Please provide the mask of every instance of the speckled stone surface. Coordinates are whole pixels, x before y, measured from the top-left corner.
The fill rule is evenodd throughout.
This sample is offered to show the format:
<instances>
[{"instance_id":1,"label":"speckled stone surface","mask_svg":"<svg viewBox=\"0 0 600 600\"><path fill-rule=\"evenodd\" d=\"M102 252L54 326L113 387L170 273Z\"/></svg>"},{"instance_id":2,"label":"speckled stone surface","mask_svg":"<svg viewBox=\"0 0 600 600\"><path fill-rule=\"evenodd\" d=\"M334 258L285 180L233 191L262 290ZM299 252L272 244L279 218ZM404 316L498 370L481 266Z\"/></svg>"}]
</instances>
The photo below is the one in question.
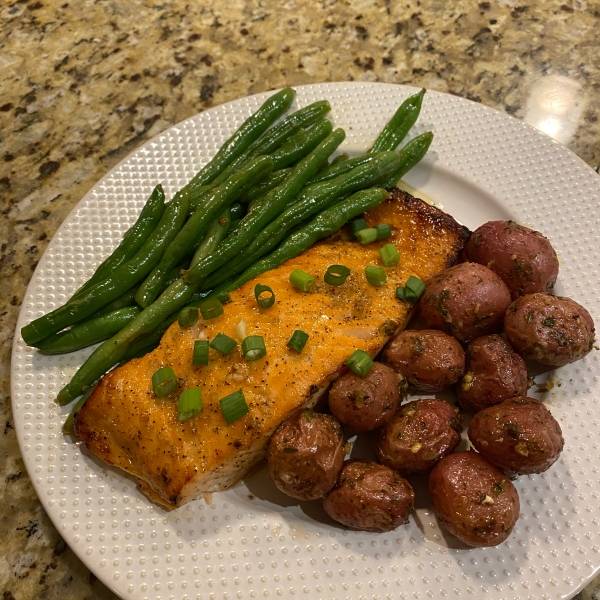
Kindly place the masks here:
<instances>
[{"instance_id":1,"label":"speckled stone surface","mask_svg":"<svg viewBox=\"0 0 600 600\"><path fill-rule=\"evenodd\" d=\"M0 267L0 508L0 589L4 600L116 598L73 555L45 515L25 471L13 428L9 394L10 352L19 307L34 268L58 226L86 191L125 155L167 127L202 110L245 95L289 85L351 80L412 84L464 96L523 119L561 141L598 172L600 164L600 44L600 5L590 0L523 2L508 0L492 2L425 0L415 3L364 0L278 3L253 0L214 0L210 3L98 1L70 2L8 0L0 4ZM579 600L600 597L599 578L578 596Z\"/></svg>"}]
</instances>

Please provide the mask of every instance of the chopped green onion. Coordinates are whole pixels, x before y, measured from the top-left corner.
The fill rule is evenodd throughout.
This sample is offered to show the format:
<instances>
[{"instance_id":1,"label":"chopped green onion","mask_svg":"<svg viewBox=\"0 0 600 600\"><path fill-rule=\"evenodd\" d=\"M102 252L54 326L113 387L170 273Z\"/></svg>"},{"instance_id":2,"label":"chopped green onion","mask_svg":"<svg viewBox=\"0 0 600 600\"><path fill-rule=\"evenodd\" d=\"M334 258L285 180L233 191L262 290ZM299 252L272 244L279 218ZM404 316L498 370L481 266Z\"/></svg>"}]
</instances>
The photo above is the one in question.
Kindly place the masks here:
<instances>
[{"instance_id":1,"label":"chopped green onion","mask_svg":"<svg viewBox=\"0 0 600 600\"><path fill-rule=\"evenodd\" d=\"M391 236L391 229L390 225L386 223L382 223L375 226L375 228L377 231L377 240L385 239Z\"/></svg>"},{"instance_id":2,"label":"chopped green onion","mask_svg":"<svg viewBox=\"0 0 600 600\"><path fill-rule=\"evenodd\" d=\"M272 306L275 302L275 296L273 290L269 286L263 285L259 283L255 287L254 292L257 302L261 308L268 308ZM265 298L261 298L261 294L271 294Z\"/></svg>"},{"instance_id":3,"label":"chopped green onion","mask_svg":"<svg viewBox=\"0 0 600 600\"><path fill-rule=\"evenodd\" d=\"M197 340L194 345L193 355L192 362L195 365L208 365L209 361L209 340Z\"/></svg>"},{"instance_id":4,"label":"chopped green onion","mask_svg":"<svg viewBox=\"0 0 600 600\"><path fill-rule=\"evenodd\" d=\"M398 264L400 260L400 256L397 249L395 245L391 243L388 243L380 248L380 253L383 264L387 267L394 266Z\"/></svg>"},{"instance_id":5,"label":"chopped green onion","mask_svg":"<svg viewBox=\"0 0 600 600\"><path fill-rule=\"evenodd\" d=\"M315 278L311 275L300 269L295 269L290 275L290 282L296 287L304 292L308 292L315 282Z\"/></svg>"},{"instance_id":6,"label":"chopped green onion","mask_svg":"<svg viewBox=\"0 0 600 600\"><path fill-rule=\"evenodd\" d=\"M360 376L365 376L370 371L373 366L373 361L367 352L358 349L345 361L345 365L351 369L355 373Z\"/></svg>"},{"instance_id":7,"label":"chopped green onion","mask_svg":"<svg viewBox=\"0 0 600 600\"><path fill-rule=\"evenodd\" d=\"M243 391L241 389L223 398L219 401L223 415L228 424L230 424L247 414L248 414L249 410Z\"/></svg>"},{"instance_id":8,"label":"chopped green onion","mask_svg":"<svg viewBox=\"0 0 600 600\"><path fill-rule=\"evenodd\" d=\"M342 265L332 265L328 267L324 277L325 282L331 285L341 285L345 282L347 278L350 273L350 269Z\"/></svg>"},{"instance_id":9,"label":"chopped green onion","mask_svg":"<svg viewBox=\"0 0 600 600\"><path fill-rule=\"evenodd\" d=\"M167 396L177 388L177 379L171 366L164 366L157 370L152 376L152 385L155 395L160 398Z\"/></svg>"},{"instance_id":10,"label":"chopped green onion","mask_svg":"<svg viewBox=\"0 0 600 600\"><path fill-rule=\"evenodd\" d=\"M407 302L417 302L424 291L425 291L426 287L424 282L415 276L410 276L407 281L404 287L401 286L396 289L396 295L398 298Z\"/></svg>"},{"instance_id":11,"label":"chopped green onion","mask_svg":"<svg viewBox=\"0 0 600 600\"><path fill-rule=\"evenodd\" d=\"M377 234L377 230L374 226L373 228L369 228L357 231L355 235L362 245L367 244L375 241L378 239Z\"/></svg>"},{"instance_id":12,"label":"chopped green onion","mask_svg":"<svg viewBox=\"0 0 600 600\"><path fill-rule=\"evenodd\" d=\"M231 301L230 295L227 291L222 291L217 294L216 297L222 304L224 304Z\"/></svg>"},{"instance_id":13,"label":"chopped green onion","mask_svg":"<svg viewBox=\"0 0 600 600\"><path fill-rule=\"evenodd\" d=\"M182 309L179 314L178 319L179 326L183 328L190 327L195 324L198 320L198 308L190 306Z\"/></svg>"},{"instance_id":14,"label":"chopped green onion","mask_svg":"<svg viewBox=\"0 0 600 600\"><path fill-rule=\"evenodd\" d=\"M211 299L207 300L200 305L200 311L202 315L203 319L207 320L215 318L223 314L224 310L222 305L220 301L216 298Z\"/></svg>"},{"instance_id":15,"label":"chopped green onion","mask_svg":"<svg viewBox=\"0 0 600 600\"><path fill-rule=\"evenodd\" d=\"M188 388L181 393L178 403L178 420L183 421L194 417L202 411L202 392L201 388L198 387L194 388Z\"/></svg>"},{"instance_id":16,"label":"chopped green onion","mask_svg":"<svg viewBox=\"0 0 600 600\"><path fill-rule=\"evenodd\" d=\"M396 297L401 300L408 302L416 302L416 299L412 291L403 286L396 287Z\"/></svg>"},{"instance_id":17,"label":"chopped green onion","mask_svg":"<svg viewBox=\"0 0 600 600\"><path fill-rule=\"evenodd\" d=\"M387 278L385 270L381 267L373 266L367 266L365 269L365 275L368 282L375 286L383 286L386 282Z\"/></svg>"},{"instance_id":18,"label":"chopped green onion","mask_svg":"<svg viewBox=\"0 0 600 600\"><path fill-rule=\"evenodd\" d=\"M361 218L354 220L351 224L351 228L352 234L356 235L358 231L360 231L368 228L366 221L362 218Z\"/></svg>"},{"instance_id":19,"label":"chopped green onion","mask_svg":"<svg viewBox=\"0 0 600 600\"><path fill-rule=\"evenodd\" d=\"M415 293L419 298L425 290L427 285L423 282L420 278L411 275L406 282L406 286L413 290L414 294Z\"/></svg>"},{"instance_id":20,"label":"chopped green onion","mask_svg":"<svg viewBox=\"0 0 600 600\"><path fill-rule=\"evenodd\" d=\"M232 338L224 334L219 332L215 337L210 343L210 347L216 350L225 355L229 355L236 346L237 342Z\"/></svg>"},{"instance_id":21,"label":"chopped green onion","mask_svg":"<svg viewBox=\"0 0 600 600\"><path fill-rule=\"evenodd\" d=\"M242 351L244 358L248 361L252 361L257 360L266 355L266 347L262 336L254 335L245 338L242 343Z\"/></svg>"},{"instance_id":22,"label":"chopped green onion","mask_svg":"<svg viewBox=\"0 0 600 600\"><path fill-rule=\"evenodd\" d=\"M295 330L291 338L287 343L287 347L294 350L300 354L301 353L309 338L309 335L305 332L301 330Z\"/></svg>"}]
</instances>

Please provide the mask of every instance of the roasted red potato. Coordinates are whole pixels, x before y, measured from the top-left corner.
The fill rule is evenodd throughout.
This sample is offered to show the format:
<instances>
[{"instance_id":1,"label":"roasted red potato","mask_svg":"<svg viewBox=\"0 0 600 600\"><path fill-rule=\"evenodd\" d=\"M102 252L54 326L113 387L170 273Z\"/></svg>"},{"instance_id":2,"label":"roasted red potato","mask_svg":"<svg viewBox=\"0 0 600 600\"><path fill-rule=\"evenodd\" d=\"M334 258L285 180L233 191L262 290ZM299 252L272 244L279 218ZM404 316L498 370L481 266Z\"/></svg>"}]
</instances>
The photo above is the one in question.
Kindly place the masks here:
<instances>
[{"instance_id":1,"label":"roasted red potato","mask_svg":"<svg viewBox=\"0 0 600 600\"><path fill-rule=\"evenodd\" d=\"M457 395L460 405L467 410L475 412L500 403L509 398L522 395L526 395L528 383L527 369L524 361L500 335L494 334L487 336L483 336L475 339L467 345L465 375L456 387Z\"/></svg>"},{"instance_id":2,"label":"roasted red potato","mask_svg":"<svg viewBox=\"0 0 600 600\"><path fill-rule=\"evenodd\" d=\"M461 439L462 423L457 409L447 402L435 399L422 399L405 404L380 430L375 446L377 459L382 463L397 470L404 476L429 469L442 457L449 453L459 444Z\"/></svg>"},{"instance_id":3,"label":"roasted red potato","mask_svg":"<svg viewBox=\"0 0 600 600\"><path fill-rule=\"evenodd\" d=\"M455 383L464 374L465 360L465 354L459 342L451 336L439 330L431 329L427 330L407 330L403 331L390 341L384 350L381 361L405 377L409 386L415 390L430 393L435 393Z\"/></svg>"},{"instance_id":4,"label":"roasted red potato","mask_svg":"<svg viewBox=\"0 0 600 600\"><path fill-rule=\"evenodd\" d=\"M282 423L273 434L266 452L266 458L269 475L279 490L292 497L302 500L314 500L322 498L334 485L343 464L345 453L344 449L345 443L341 426L335 418L329 415L314 412L308 409L300 412Z\"/></svg>"},{"instance_id":5,"label":"roasted red potato","mask_svg":"<svg viewBox=\"0 0 600 600\"><path fill-rule=\"evenodd\" d=\"M432 470L429 477L429 491L437 515L441 523L453 535L470 546L495 546L506 540L510 535L519 515L520 507L519 497L514 486L506 475L487 461L479 454L473 451L451 453L440 460Z\"/></svg>"},{"instance_id":6,"label":"roasted red potato","mask_svg":"<svg viewBox=\"0 0 600 600\"><path fill-rule=\"evenodd\" d=\"M443 271L429 280L419 303L421 314L432 328L443 330L463 342L468 342L480 336L498 332L501 328L504 315L511 301L510 292L499 276L485 266L475 263L462 263Z\"/></svg>"},{"instance_id":7,"label":"roasted red potato","mask_svg":"<svg viewBox=\"0 0 600 600\"><path fill-rule=\"evenodd\" d=\"M520 475L544 472L557 460L564 446L564 442L560 426L545 406L539 400L522 396L506 400L500 404L481 411L474 416L469 425L468 432L469 438L474 447L491 463L500 468Z\"/></svg>"},{"instance_id":8,"label":"roasted red potato","mask_svg":"<svg viewBox=\"0 0 600 600\"><path fill-rule=\"evenodd\" d=\"M523 295L538 292L551 292L557 279L559 265L556 253L549 241L540 233L509 220L510 221L491 221L484 224L474 231L465 247L468 260L487 266L501 278L507 286L513 299Z\"/></svg>"},{"instance_id":9,"label":"roasted red potato","mask_svg":"<svg viewBox=\"0 0 600 600\"><path fill-rule=\"evenodd\" d=\"M506 337L515 350L526 359L532 359L546 365L561 366L574 362L584 357L592 350L595 339L595 327L592 317L586 309L575 301L569 298L553 296L541 292L523 296L514 301L507 310L504 322Z\"/></svg>"},{"instance_id":10,"label":"roasted red potato","mask_svg":"<svg viewBox=\"0 0 600 600\"><path fill-rule=\"evenodd\" d=\"M352 460L345 462L336 486L323 500L324 509L332 518L345 526L365 531L378 532L390 531L407 522L409 514L414 506L414 492L410 484L394 470L372 461Z\"/></svg>"}]
</instances>

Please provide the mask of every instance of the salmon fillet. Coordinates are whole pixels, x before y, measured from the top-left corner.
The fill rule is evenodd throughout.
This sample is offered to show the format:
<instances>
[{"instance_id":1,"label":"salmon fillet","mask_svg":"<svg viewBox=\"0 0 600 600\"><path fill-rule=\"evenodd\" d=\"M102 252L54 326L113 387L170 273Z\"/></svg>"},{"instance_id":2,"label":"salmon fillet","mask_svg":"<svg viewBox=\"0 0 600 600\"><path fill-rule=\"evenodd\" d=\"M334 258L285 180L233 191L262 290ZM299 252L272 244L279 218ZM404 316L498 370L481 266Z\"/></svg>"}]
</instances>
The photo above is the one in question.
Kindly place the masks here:
<instances>
[{"instance_id":1,"label":"salmon fillet","mask_svg":"<svg viewBox=\"0 0 600 600\"><path fill-rule=\"evenodd\" d=\"M357 347L375 356L394 333L406 325L411 307L395 298L395 289L414 274L424 281L454 263L470 232L445 213L395 188L389 200L365 215L368 225L386 222L392 226L392 238L364 246L351 238L347 227L273 270L265 273L233 292L222 316L182 329L176 321L166 332L159 346L152 352L106 374L76 417L76 434L95 455L133 475L150 498L172 509L210 492L225 490L239 480L262 458L268 440L279 424L296 410L314 406L345 369L344 362ZM240 345L227 357L211 349L209 366L192 366L193 343L198 339L212 339L219 331L236 339L236 326L244 318L248 335L263 335L268 355L250 363L242 357ZM381 264L379 248L390 241L396 245L402 259L396 267L387 268L387 283L379 288L365 280L364 267ZM182 423L177 420L177 399L184 388L201 386L204 408L199 415ZM243 390L250 413L228 426L218 400L239 389ZM158 399L152 391L151 374L164 365L173 367L180 387L168 397ZM298 291L289 282L289 274L297 267L316 276L317 282L309 294ZM352 270L343 286L329 286L322 278L331 264L344 264ZM269 309L259 308L253 294L257 282L271 287L277 299ZM295 330L300 328L311 336L301 355L285 347Z\"/></svg>"}]
</instances>

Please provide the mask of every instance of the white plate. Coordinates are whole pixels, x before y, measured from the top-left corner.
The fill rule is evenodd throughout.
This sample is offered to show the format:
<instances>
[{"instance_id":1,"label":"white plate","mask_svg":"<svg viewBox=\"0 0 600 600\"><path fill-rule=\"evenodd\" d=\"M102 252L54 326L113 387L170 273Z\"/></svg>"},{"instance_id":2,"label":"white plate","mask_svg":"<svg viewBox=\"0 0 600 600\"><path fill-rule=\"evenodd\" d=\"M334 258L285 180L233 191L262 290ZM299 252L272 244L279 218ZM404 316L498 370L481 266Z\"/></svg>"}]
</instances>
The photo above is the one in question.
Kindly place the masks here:
<instances>
[{"instance_id":1,"label":"white plate","mask_svg":"<svg viewBox=\"0 0 600 600\"><path fill-rule=\"evenodd\" d=\"M571 598L600 568L600 353L593 351L586 359L550 374L559 385L546 395L547 404L563 427L566 448L558 462L544 474L517 479L522 513L511 537L499 547L469 550L444 536L422 495L410 524L385 535L342 530L325 518L318 503L298 503L277 494L260 470L227 492L215 494L211 505L199 500L169 514L150 502L126 475L109 467L60 434L68 409L57 407L52 400L90 351L48 358L32 352L16 334L12 361L12 399L16 431L26 467L43 505L59 532L84 563L109 587L124 598L172 599L329 598ZM600 323L600 291L597 230L600 217L600 178L570 151L527 125L489 108L448 95L428 91L415 134L432 129L436 136L428 157L405 179L472 229L489 218L511 218L542 231L553 243L562 261L557 293L568 295L585 305ZM148 142L107 174L80 202L59 229L35 271L23 304L17 328L63 303L117 243L134 220L155 183L162 182L168 195L180 188L268 94L260 94L211 109L177 125ZM364 150L412 88L382 84L335 83L298 87L298 107L326 97L332 103L332 121L348 131L343 148L354 153Z\"/></svg>"}]
</instances>

